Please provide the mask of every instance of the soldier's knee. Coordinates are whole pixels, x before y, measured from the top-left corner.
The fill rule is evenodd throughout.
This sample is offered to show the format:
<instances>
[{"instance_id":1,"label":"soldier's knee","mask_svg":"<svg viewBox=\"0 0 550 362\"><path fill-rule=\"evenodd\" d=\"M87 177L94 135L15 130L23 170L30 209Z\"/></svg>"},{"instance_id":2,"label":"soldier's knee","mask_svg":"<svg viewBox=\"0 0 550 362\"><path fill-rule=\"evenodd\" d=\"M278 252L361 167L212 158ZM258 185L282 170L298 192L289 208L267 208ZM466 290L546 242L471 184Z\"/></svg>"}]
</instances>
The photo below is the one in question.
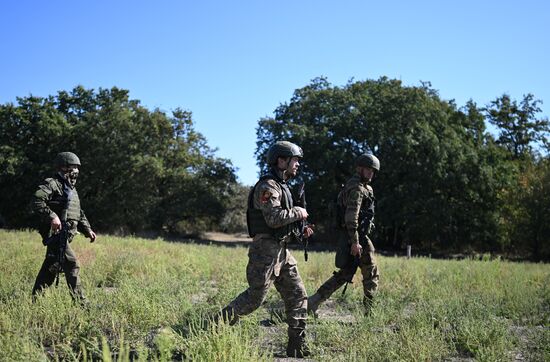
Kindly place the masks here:
<instances>
[{"instance_id":1,"label":"soldier's knee","mask_svg":"<svg viewBox=\"0 0 550 362\"><path fill-rule=\"evenodd\" d=\"M248 303L251 308L255 309L259 308L265 299L267 294L266 292L257 290L251 290L249 294Z\"/></svg>"},{"instance_id":2,"label":"soldier's knee","mask_svg":"<svg viewBox=\"0 0 550 362\"><path fill-rule=\"evenodd\" d=\"M281 292L282 298L291 301L292 304L296 305L300 305L304 303L308 304L307 303L307 292L303 284L298 284L293 287L289 292L285 293L286 292Z\"/></svg>"},{"instance_id":3,"label":"soldier's knee","mask_svg":"<svg viewBox=\"0 0 550 362\"><path fill-rule=\"evenodd\" d=\"M347 269L342 269L337 272L334 273L334 275L337 279L339 281L343 281L341 280L347 281L351 279L354 276L355 272L356 269L351 269L345 268Z\"/></svg>"},{"instance_id":4,"label":"soldier's knee","mask_svg":"<svg viewBox=\"0 0 550 362\"><path fill-rule=\"evenodd\" d=\"M291 299L294 305L298 308L306 308L307 310L307 304L308 298L306 293L305 292L303 293L294 294Z\"/></svg>"},{"instance_id":5,"label":"soldier's knee","mask_svg":"<svg viewBox=\"0 0 550 362\"><path fill-rule=\"evenodd\" d=\"M371 276L374 278L379 278L380 275L378 266L376 264L372 266L371 271Z\"/></svg>"},{"instance_id":6,"label":"soldier's knee","mask_svg":"<svg viewBox=\"0 0 550 362\"><path fill-rule=\"evenodd\" d=\"M290 327L303 327L307 318L308 302L307 298L301 300L294 300L292 305L287 305L286 311L287 315L287 322Z\"/></svg>"},{"instance_id":7,"label":"soldier's knee","mask_svg":"<svg viewBox=\"0 0 550 362\"><path fill-rule=\"evenodd\" d=\"M281 290L279 291L283 300L284 300L287 309L294 310L302 309L307 310L307 301L308 299L306 289L297 287L289 290Z\"/></svg>"},{"instance_id":8,"label":"soldier's knee","mask_svg":"<svg viewBox=\"0 0 550 362\"><path fill-rule=\"evenodd\" d=\"M67 264L65 268L65 272L66 274L76 278L78 278L80 270L80 268L78 264Z\"/></svg>"},{"instance_id":9,"label":"soldier's knee","mask_svg":"<svg viewBox=\"0 0 550 362\"><path fill-rule=\"evenodd\" d=\"M363 277L364 283L371 284L378 284L379 279L380 277L376 269L370 269Z\"/></svg>"},{"instance_id":10,"label":"soldier's knee","mask_svg":"<svg viewBox=\"0 0 550 362\"><path fill-rule=\"evenodd\" d=\"M297 283L299 284L295 285L294 290L293 290L295 298L299 299L303 299L307 300L307 292L303 283Z\"/></svg>"}]
</instances>

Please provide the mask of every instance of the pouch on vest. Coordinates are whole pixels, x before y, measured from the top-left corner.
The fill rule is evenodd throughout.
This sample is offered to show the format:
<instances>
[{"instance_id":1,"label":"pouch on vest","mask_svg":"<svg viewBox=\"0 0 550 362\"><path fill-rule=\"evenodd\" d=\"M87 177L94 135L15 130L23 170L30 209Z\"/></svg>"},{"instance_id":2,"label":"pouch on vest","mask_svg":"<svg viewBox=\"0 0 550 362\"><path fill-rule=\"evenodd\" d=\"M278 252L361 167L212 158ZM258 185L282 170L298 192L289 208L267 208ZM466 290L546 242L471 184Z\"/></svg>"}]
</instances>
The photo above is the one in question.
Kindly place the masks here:
<instances>
[{"instance_id":1,"label":"pouch on vest","mask_svg":"<svg viewBox=\"0 0 550 362\"><path fill-rule=\"evenodd\" d=\"M252 237L258 234L269 234L280 240L290 234L290 230L288 225L280 228L272 228L268 226L264 218L261 210L254 208L254 193L257 186L261 181L268 179L276 179L273 175L269 175L262 176L260 179L251 189L248 196L248 202L246 214L248 235ZM288 200L288 195L285 196L286 201L291 203L292 199ZM292 207L292 203L288 206Z\"/></svg>"},{"instance_id":2,"label":"pouch on vest","mask_svg":"<svg viewBox=\"0 0 550 362\"><path fill-rule=\"evenodd\" d=\"M266 234L275 235L277 230L268 226L264 218L261 210L254 208L254 193L258 183L270 176L264 176L251 188L248 196L248 200L246 214L247 228L249 236L252 237L256 236L258 234Z\"/></svg>"}]
</instances>

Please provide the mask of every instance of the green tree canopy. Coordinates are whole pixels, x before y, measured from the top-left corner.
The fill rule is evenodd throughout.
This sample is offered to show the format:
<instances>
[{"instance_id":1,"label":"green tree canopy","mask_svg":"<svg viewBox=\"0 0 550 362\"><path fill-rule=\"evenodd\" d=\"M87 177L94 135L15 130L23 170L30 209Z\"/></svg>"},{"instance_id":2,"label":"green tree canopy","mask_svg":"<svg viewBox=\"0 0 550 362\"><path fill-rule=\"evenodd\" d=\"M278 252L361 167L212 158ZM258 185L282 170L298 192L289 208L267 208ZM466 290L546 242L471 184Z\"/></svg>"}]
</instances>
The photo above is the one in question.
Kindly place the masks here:
<instances>
[{"instance_id":1,"label":"green tree canopy","mask_svg":"<svg viewBox=\"0 0 550 362\"><path fill-rule=\"evenodd\" d=\"M505 94L495 100L486 109L489 121L500 129L498 143L506 147L513 155L517 159L523 157L530 157L533 152L533 146L538 143L548 148L550 145L550 122L545 118L536 119L537 113L541 112L539 105L541 101L534 98L534 95L530 94L525 95L519 104L508 95Z\"/></svg>"},{"instance_id":2,"label":"green tree canopy","mask_svg":"<svg viewBox=\"0 0 550 362\"><path fill-rule=\"evenodd\" d=\"M186 232L191 232L201 225L208 229L221 220L236 179L233 166L229 160L217 158L203 136L194 130L191 112L177 109L169 115L157 109L150 111L137 101L129 98L129 92L118 88L91 90L79 86L70 91L60 91L57 95L44 98L30 96L17 99L17 105L9 103L0 106L0 187L3 191L0 211L9 226L20 227L30 225L27 206L30 198L40 180L53 174L53 159L59 151L73 151L81 158L82 167L78 188L86 212L94 227L107 231L126 231L133 232L150 229Z\"/></svg>"},{"instance_id":3,"label":"green tree canopy","mask_svg":"<svg viewBox=\"0 0 550 362\"><path fill-rule=\"evenodd\" d=\"M461 110L454 103L442 100L428 82L412 87L403 86L401 82L383 77L377 80L352 82L342 87L331 86L325 78L314 79L309 85L295 91L290 101L276 108L274 117L261 119L257 131L257 161L261 166L266 149L276 140L287 140L297 143L304 149L305 157L301 175L308 183L308 196L311 213L318 223L327 224L329 214L327 206L332 203L345 180L354 172L353 161L359 154L372 152L381 160L381 169L373 184L378 202L376 221L379 244L398 247L405 242L423 246L460 247L476 243L482 247L494 242L498 224L495 211L498 200L496 192L506 181L498 177L497 169L503 156L497 147L487 147L493 140L486 133L482 111L471 101Z\"/></svg>"}]
</instances>

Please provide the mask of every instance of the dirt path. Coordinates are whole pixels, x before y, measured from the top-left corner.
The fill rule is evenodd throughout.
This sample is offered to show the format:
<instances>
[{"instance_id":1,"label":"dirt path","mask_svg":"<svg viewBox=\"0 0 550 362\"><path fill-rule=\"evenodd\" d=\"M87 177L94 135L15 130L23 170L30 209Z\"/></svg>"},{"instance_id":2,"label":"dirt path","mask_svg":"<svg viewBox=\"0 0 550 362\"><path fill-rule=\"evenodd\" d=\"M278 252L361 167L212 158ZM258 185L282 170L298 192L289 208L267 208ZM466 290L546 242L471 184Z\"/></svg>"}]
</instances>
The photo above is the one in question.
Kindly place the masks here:
<instances>
[{"instance_id":1,"label":"dirt path","mask_svg":"<svg viewBox=\"0 0 550 362\"><path fill-rule=\"evenodd\" d=\"M201 234L201 239L219 242L230 242L228 243L235 242L250 242L253 240L247 234L243 233L234 234L230 234L219 232L206 232Z\"/></svg>"}]
</instances>

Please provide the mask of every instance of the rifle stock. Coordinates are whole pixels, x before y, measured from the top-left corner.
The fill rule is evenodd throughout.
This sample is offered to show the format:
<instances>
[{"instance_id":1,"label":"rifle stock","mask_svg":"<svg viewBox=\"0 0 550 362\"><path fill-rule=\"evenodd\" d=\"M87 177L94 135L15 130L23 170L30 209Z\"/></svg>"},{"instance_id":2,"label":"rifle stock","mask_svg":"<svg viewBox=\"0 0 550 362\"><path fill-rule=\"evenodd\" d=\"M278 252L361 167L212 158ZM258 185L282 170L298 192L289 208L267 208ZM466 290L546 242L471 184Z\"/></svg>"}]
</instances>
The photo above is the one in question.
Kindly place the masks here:
<instances>
[{"instance_id":1,"label":"rifle stock","mask_svg":"<svg viewBox=\"0 0 550 362\"><path fill-rule=\"evenodd\" d=\"M50 270L56 274L56 287L59 283L59 276L62 271L66 256L65 257L68 240L68 226L66 222L63 222L61 230L57 233L52 235L43 241L43 244L48 247L48 255L51 259L55 260Z\"/></svg>"}]
</instances>

